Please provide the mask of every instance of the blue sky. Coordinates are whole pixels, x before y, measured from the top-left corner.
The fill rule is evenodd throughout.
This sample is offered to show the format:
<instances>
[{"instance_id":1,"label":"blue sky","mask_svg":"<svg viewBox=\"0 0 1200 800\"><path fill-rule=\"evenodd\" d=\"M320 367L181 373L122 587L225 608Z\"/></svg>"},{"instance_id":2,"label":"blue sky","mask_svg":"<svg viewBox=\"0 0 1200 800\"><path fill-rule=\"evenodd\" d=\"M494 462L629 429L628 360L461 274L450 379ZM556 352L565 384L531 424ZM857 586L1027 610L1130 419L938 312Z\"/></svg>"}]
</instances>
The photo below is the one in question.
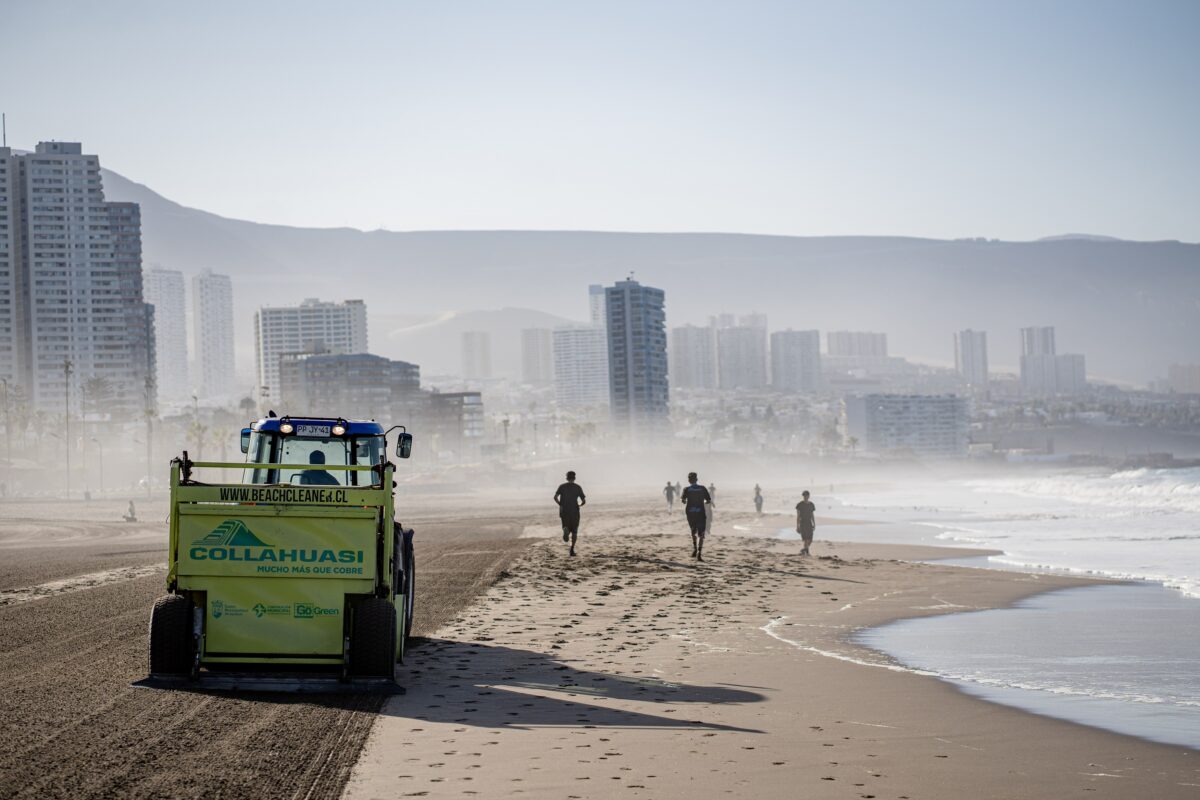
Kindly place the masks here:
<instances>
[{"instance_id":1,"label":"blue sky","mask_svg":"<svg viewBox=\"0 0 1200 800\"><path fill-rule=\"evenodd\" d=\"M233 217L286 224L394 229L577 229L746 232L809 235L868 234L1025 239L1068 232L1200 242L1200 2L833 2L357 2L6 2L0 15L0 109L8 113L9 145L28 148L40 139L80 140L108 166L180 202Z\"/></svg>"}]
</instances>

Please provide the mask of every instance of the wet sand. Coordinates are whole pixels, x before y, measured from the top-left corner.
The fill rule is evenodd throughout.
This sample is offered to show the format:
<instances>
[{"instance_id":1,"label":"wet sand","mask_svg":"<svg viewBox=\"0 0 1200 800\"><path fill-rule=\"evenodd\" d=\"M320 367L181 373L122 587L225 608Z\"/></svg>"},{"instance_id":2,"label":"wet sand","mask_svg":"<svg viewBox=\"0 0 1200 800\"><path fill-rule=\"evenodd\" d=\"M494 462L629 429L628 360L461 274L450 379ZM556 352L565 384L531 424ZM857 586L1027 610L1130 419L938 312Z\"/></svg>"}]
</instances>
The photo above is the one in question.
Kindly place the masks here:
<instances>
[{"instance_id":1,"label":"wet sand","mask_svg":"<svg viewBox=\"0 0 1200 800\"><path fill-rule=\"evenodd\" d=\"M899 618L1000 606L1041 591L1087 583L1067 577L985 572L896 560L945 554L938 549L828 543L837 527L819 519L814 558L801 558L796 543L760 538L777 530L779 519L733 514L719 516L702 565L692 561L681 515L627 511L586 519L579 558L569 559L552 521L526 532L548 536L508 569L509 574L411 656L409 694L386 702L347 787L347 798L501 796L576 798L613 797L946 798L977 797L1196 797L1200 787L1200 754L988 704L934 678L905 671L884 656L847 642L852 631Z\"/></svg>"}]
</instances>

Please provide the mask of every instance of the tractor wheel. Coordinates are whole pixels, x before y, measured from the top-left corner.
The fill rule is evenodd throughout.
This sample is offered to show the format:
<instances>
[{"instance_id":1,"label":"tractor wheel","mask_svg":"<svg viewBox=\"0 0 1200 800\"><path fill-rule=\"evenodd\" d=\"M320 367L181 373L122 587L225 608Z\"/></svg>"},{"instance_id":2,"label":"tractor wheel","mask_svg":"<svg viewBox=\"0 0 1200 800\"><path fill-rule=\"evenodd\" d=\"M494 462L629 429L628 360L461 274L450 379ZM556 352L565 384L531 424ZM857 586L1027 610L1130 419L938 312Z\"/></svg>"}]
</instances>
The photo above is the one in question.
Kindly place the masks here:
<instances>
[{"instance_id":1,"label":"tractor wheel","mask_svg":"<svg viewBox=\"0 0 1200 800\"><path fill-rule=\"evenodd\" d=\"M406 573L405 580L405 627L406 637L411 638L415 606L415 585L416 573L414 551L411 534L404 537Z\"/></svg>"},{"instance_id":2,"label":"tractor wheel","mask_svg":"<svg viewBox=\"0 0 1200 800\"><path fill-rule=\"evenodd\" d=\"M396 610L394 605L385 599L372 597L359 602L354 610L353 628L350 646L350 670L356 676L393 677L396 649Z\"/></svg>"},{"instance_id":3,"label":"tractor wheel","mask_svg":"<svg viewBox=\"0 0 1200 800\"><path fill-rule=\"evenodd\" d=\"M192 621L192 602L183 596L169 595L158 598L153 606L149 628L149 672L153 675L185 675L189 673L193 662Z\"/></svg>"}]
</instances>

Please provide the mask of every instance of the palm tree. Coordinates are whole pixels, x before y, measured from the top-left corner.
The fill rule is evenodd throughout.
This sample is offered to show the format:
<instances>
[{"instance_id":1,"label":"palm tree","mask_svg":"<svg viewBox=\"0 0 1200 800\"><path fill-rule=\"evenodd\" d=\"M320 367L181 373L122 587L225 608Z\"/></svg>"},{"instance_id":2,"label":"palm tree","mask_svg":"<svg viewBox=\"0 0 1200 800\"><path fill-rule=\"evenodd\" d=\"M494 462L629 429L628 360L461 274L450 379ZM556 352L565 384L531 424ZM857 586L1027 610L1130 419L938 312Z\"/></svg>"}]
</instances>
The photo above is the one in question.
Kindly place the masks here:
<instances>
[{"instance_id":1,"label":"palm tree","mask_svg":"<svg viewBox=\"0 0 1200 800\"><path fill-rule=\"evenodd\" d=\"M83 402L85 412L99 413L106 407L113 397L114 389L112 381L102 376L94 376L86 380L82 388Z\"/></svg>"},{"instance_id":2,"label":"palm tree","mask_svg":"<svg viewBox=\"0 0 1200 800\"><path fill-rule=\"evenodd\" d=\"M189 437L195 441L196 445L196 452L191 460L196 461L201 461L205 441L208 428L200 422L198 418L193 418L188 429Z\"/></svg>"}]
</instances>

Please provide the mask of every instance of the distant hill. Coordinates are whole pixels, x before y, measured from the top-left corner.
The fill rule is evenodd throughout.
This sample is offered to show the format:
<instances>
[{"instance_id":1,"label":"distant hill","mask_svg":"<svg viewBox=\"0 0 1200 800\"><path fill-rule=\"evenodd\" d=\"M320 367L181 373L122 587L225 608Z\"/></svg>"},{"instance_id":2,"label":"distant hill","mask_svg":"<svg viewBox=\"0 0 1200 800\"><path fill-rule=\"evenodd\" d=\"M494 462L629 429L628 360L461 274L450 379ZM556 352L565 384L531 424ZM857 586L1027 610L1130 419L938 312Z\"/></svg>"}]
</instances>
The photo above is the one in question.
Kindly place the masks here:
<instances>
[{"instance_id":1,"label":"distant hill","mask_svg":"<svg viewBox=\"0 0 1200 800\"><path fill-rule=\"evenodd\" d=\"M1114 242L1125 241L1115 237L1090 234L1070 233L1066 234L1043 237L1037 240L1041 242L1076 240L1081 240L1101 242Z\"/></svg>"},{"instance_id":2,"label":"distant hill","mask_svg":"<svg viewBox=\"0 0 1200 800\"><path fill-rule=\"evenodd\" d=\"M457 327L444 325L402 334L381 319L431 320L447 313L487 309L534 309L557 318L585 319L587 284L613 282L633 271L640 281L666 289L668 325L704 321L710 313L758 311L768 313L771 328L886 330L893 354L943 363L953 360L952 332L967 327L988 331L993 367L1016 365L1019 326L1056 325L1060 352L1085 352L1092 376L1141 382L1164 374L1171 361L1200 362L1200 245L1175 242L1134 242L1072 237L1035 242L951 241L896 237L795 237L708 233L681 234L511 231L396 232L298 228L234 220L181 206L108 170L104 183L108 199L137 201L142 205L145 260L191 273L206 267L233 275L241 355L248 359L252 312L261 303L291 303L314 296L332 300L361 297L369 304L372 350L397 358L425 351L439 363L421 364L426 372L457 367Z\"/></svg>"},{"instance_id":3,"label":"distant hill","mask_svg":"<svg viewBox=\"0 0 1200 800\"><path fill-rule=\"evenodd\" d=\"M507 308L487 311L451 312L434 319L416 322L401 320L369 310L371 349L378 353L412 361L421 365L423 375L444 374L458 374L461 366L461 335L468 331L484 331L491 335L493 376L519 378L521 373L521 330L528 328L552 328L574 321L535 310Z\"/></svg>"}]
</instances>

